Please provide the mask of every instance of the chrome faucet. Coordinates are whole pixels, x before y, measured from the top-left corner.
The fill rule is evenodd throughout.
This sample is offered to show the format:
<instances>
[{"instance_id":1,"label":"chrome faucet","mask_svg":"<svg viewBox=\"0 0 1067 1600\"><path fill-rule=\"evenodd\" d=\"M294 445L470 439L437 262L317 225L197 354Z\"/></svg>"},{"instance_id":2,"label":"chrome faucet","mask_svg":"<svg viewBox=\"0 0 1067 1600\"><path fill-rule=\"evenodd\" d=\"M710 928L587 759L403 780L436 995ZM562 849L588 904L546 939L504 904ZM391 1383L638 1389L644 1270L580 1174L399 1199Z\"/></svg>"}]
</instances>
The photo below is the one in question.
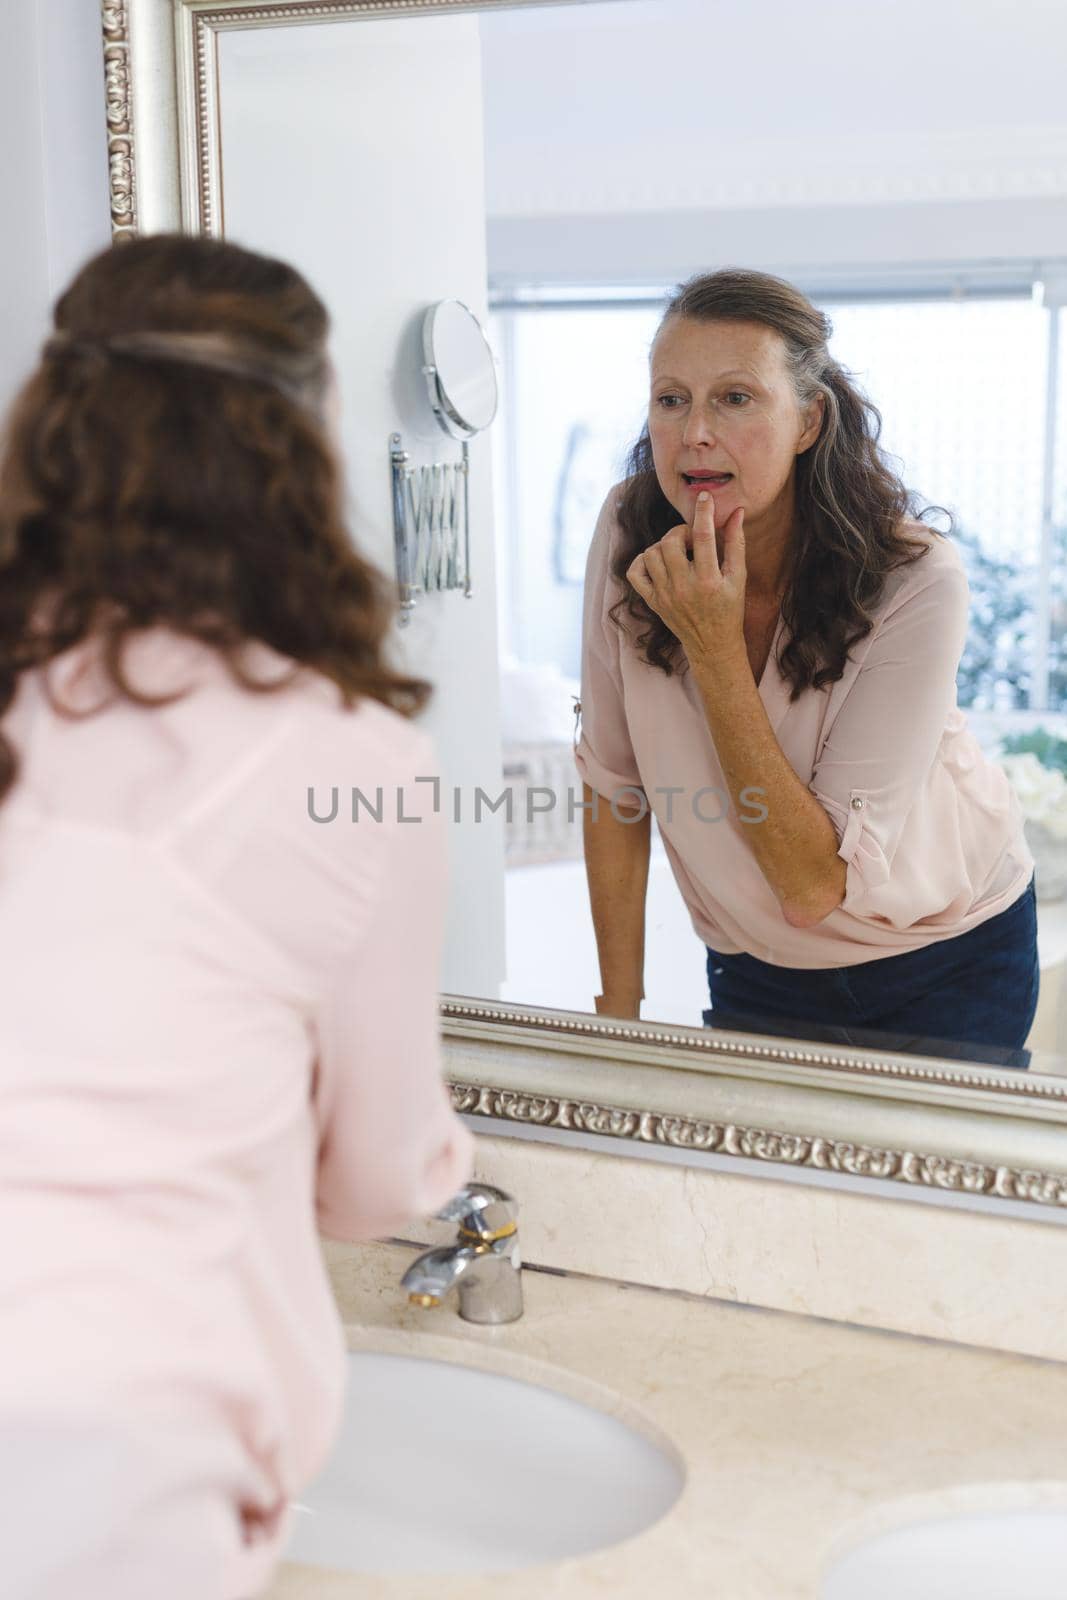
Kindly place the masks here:
<instances>
[{"instance_id":1,"label":"chrome faucet","mask_svg":"<svg viewBox=\"0 0 1067 1600\"><path fill-rule=\"evenodd\" d=\"M464 1187L436 1214L438 1219L458 1223L458 1241L452 1246L427 1250L416 1259L402 1277L401 1286L409 1292L409 1303L425 1308L438 1307L453 1288L457 1288L459 1317L476 1324L502 1324L516 1321L523 1313L523 1302L516 1202L501 1190L488 1184L472 1183Z\"/></svg>"}]
</instances>

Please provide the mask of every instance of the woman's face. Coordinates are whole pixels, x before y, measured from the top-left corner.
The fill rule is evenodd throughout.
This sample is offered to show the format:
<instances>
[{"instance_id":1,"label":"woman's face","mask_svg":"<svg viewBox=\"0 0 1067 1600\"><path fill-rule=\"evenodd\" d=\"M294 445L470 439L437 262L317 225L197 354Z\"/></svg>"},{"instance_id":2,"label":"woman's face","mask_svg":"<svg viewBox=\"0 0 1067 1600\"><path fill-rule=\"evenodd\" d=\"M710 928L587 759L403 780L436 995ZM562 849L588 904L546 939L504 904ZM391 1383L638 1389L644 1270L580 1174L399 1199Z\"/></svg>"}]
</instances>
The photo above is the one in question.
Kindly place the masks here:
<instances>
[{"instance_id":1,"label":"woman's face","mask_svg":"<svg viewBox=\"0 0 1067 1600\"><path fill-rule=\"evenodd\" d=\"M656 475L662 491L685 523L691 524L698 494L705 488L714 495L716 525L720 526L738 506L744 507L746 529L780 504L790 508L796 457L817 440L824 406L820 395L807 416L802 415L787 368L785 343L776 331L756 322L699 321L671 316L660 330L651 351L651 379L648 426Z\"/></svg>"}]
</instances>

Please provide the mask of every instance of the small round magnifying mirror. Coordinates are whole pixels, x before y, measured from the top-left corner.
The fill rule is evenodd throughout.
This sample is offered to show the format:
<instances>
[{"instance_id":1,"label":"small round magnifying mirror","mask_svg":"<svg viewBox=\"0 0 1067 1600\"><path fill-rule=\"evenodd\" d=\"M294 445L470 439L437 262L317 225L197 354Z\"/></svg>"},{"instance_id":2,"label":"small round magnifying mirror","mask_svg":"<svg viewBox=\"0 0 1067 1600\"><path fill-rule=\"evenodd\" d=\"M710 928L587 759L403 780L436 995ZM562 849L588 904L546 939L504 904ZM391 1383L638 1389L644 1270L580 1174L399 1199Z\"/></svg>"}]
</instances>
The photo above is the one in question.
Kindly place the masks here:
<instances>
[{"instance_id":1,"label":"small round magnifying mirror","mask_svg":"<svg viewBox=\"0 0 1067 1600\"><path fill-rule=\"evenodd\" d=\"M454 438L467 439L487 428L497 413L498 393L493 353L480 323L467 306L457 299L439 301L427 311L423 323L424 369L432 408L443 430Z\"/></svg>"}]
</instances>

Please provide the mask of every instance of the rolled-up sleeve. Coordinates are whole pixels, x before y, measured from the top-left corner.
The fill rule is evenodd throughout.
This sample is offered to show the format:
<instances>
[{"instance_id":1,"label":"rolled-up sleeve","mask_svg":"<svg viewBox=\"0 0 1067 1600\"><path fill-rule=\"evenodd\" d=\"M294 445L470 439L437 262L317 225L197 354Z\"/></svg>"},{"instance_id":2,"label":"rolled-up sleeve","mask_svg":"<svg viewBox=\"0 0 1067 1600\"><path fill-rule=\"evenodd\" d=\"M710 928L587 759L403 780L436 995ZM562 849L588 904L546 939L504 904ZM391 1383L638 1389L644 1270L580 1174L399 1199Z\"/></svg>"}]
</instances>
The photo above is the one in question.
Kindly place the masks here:
<instances>
[{"instance_id":1,"label":"rolled-up sleeve","mask_svg":"<svg viewBox=\"0 0 1067 1600\"><path fill-rule=\"evenodd\" d=\"M601 510L588 554L584 587L580 700L581 712L581 735L575 749L575 763L580 776L595 791L610 799L618 792L621 804L641 803L633 797L646 795L631 742L625 707L621 661L621 633L607 613L624 592L621 585L610 573L616 529L615 509L618 490L613 488Z\"/></svg>"},{"instance_id":2,"label":"rolled-up sleeve","mask_svg":"<svg viewBox=\"0 0 1067 1600\"><path fill-rule=\"evenodd\" d=\"M809 787L831 819L839 838L838 856L847 863L846 888L841 909L859 917L886 920L899 927L909 926L915 917L894 878L898 849L917 807L922 807L948 718L956 703L956 675L966 640L970 593L963 567L954 551L934 562L932 553L908 571L917 575L903 583L899 602L889 607L869 644L864 660L820 752ZM929 872L936 876L937 833L923 832L923 848L933 852ZM912 884L924 878L923 863L908 859L903 876Z\"/></svg>"}]
</instances>

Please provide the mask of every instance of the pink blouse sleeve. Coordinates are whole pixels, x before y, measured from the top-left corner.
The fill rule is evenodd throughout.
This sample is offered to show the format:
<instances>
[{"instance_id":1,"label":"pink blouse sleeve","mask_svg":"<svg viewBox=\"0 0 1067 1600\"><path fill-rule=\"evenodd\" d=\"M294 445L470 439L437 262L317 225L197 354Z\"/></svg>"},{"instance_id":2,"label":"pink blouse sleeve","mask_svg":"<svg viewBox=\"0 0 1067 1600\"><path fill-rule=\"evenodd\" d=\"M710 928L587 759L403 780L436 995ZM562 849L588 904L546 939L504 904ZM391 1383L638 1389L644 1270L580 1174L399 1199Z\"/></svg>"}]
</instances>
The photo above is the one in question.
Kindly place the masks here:
<instances>
[{"instance_id":1,"label":"pink blouse sleeve","mask_svg":"<svg viewBox=\"0 0 1067 1600\"><path fill-rule=\"evenodd\" d=\"M324 1236L353 1241L389 1236L415 1217L430 1215L470 1177L474 1139L452 1111L443 1079L438 1004L446 890L445 820L427 804L427 787L410 782L404 787L403 815L423 819L408 824L392 822L381 852L377 899L359 942L339 955L325 981L317 1024L319 1043L316 1101L321 1133L317 1186L318 1223ZM417 770L433 771L432 759Z\"/></svg>"},{"instance_id":2,"label":"pink blouse sleeve","mask_svg":"<svg viewBox=\"0 0 1067 1600\"><path fill-rule=\"evenodd\" d=\"M954 549L948 561L938 559L937 547L910 569L898 602L891 605L870 640L863 662L818 759L809 787L829 815L840 840L837 855L847 863L846 888L842 909L858 917L889 919L897 926L911 925L893 884L894 859L905 825L929 778L950 712L956 704L956 675L968 632L969 589L965 573Z\"/></svg>"},{"instance_id":3,"label":"pink blouse sleeve","mask_svg":"<svg viewBox=\"0 0 1067 1600\"><path fill-rule=\"evenodd\" d=\"M624 703L620 656L620 632L606 613L624 591L611 575L617 489L611 490L597 520L587 561L583 602L581 677L581 736L575 751L575 761L579 774L592 789L610 800L617 791L637 791L619 795L620 805L634 806L645 793L630 738Z\"/></svg>"}]
</instances>

